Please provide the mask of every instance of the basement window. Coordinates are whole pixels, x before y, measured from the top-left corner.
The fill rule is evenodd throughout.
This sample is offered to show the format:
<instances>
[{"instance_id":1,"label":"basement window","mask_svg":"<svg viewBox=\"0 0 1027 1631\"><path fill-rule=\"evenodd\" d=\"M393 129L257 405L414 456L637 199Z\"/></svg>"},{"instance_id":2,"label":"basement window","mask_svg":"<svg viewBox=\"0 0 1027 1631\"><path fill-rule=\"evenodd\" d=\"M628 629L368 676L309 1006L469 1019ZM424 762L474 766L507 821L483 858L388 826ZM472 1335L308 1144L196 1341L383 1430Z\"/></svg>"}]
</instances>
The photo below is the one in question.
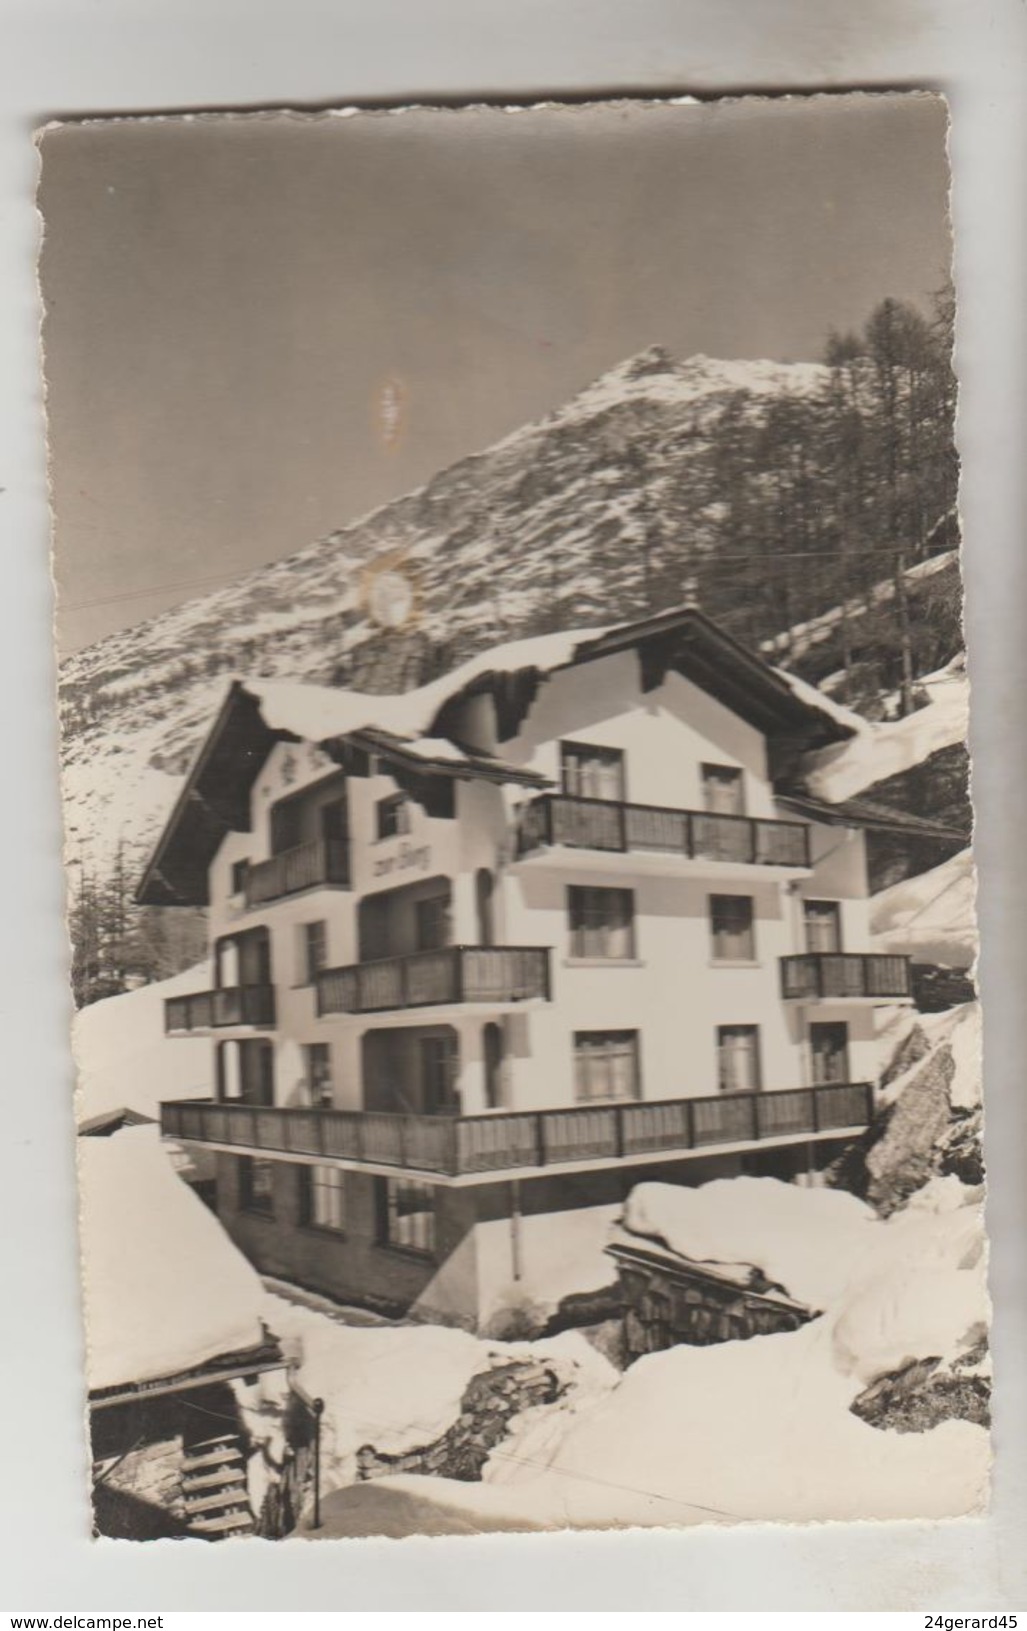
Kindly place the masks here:
<instances>
[{"instance_id":1,"label":"basement window","mask_svg":"<svg viewBox=\"0 0 1027 1631\"><path fill-rule=\"evenodd\" d=\"M406 1179L378 1179L377 1187L379 1242L388 1247L428 1257L434 1256L436 1236L435 1225L434 1190L430 1184Z\"/></svg>"}]
</instances>

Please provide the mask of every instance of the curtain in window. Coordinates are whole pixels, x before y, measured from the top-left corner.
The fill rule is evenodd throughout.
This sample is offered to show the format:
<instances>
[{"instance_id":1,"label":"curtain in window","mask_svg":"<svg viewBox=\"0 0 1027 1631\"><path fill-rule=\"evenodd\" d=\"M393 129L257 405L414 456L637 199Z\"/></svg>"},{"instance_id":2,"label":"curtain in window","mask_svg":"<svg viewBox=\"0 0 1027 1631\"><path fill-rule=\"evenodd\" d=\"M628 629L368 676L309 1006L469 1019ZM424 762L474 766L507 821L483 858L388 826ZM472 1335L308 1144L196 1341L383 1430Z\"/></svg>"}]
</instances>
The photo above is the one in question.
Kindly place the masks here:
<instances>
[{"instance_id":1,"label":"curtain in window","mask_svg":"<svg viewBox=\"0 0 1027 1631\"><path fill-rule=\"evenodd\" d=\"M753 919L753 900L748 896L713 896L710 903L713 956L717 961L753 961L755 954Z\"/></svg>"},{"instance_id":2,"label":"curtain in window","mask_svg":"<svg viewBox=\"0 0 1027 1631\"><path fill-rule=\"evenodd\" d=\"M627 959L634 956L634 899L632 890L572 886L569 890L570 955L577 958L614 959Z\"/></svg>"},{"instance_id":3,"label":"curtain in window","mask_svg":"<svg viewBox=\"0 0 1027 1631\"><path fill-rule=\"evenodd\" d=\"M317 1165L302 1170L305 1191L303 1212L307 1223L316 1227L328 1229L342 1233L345 1229L345 1174L339 1169Z\"/></svg>"},{"instance_id":4,"label":"curtain in window","mask_svg":"<svg viewBox=\"0 0 1027 1631\"><path fill-rule=\"evenodd\" d=\"M414 1181L398 1180L380 1180L384 1187L384 1231L386 1244L430 1256L435 1249L435 1228L434 1195L431 1185Z\"/></svg>"},{"instance_id":5,"label":"curtain in window","mask_svg":"<svg viewBox=\"0 0 1027 1631\"><path fill-rule=\"evenodd\" d=\"M621 750L594 748L583 745L565 745L562 751L564 791L568 796L613 801L623 801L624 789L623 754Z\"/></svg>"},{"instance_id":6,"label":"curtain in window","mask_svg":"<svg viewBox=\"0 0 1027 1631\"><path fill-rule=\"evenodd\" d=\"M758 1028L754 1026L730 1026L720 1028L718 1032L718 1051L719 1085L721 1091L732 1092L748 1092L759 1091L760 1079L758 1045Z\"/></svg>"},{"instance_id":7,"label":"curtain in window","mask_svg":"<svg viewBox=\"0 0 1027 1631\"><path fill-rule=\"evenodd\" d=\"M823 1022L810 1024L810 1039L812 1062L812 1078L815 1085L826 1085L834 1083L843 1083L849 1080L848 1047L848 1026L843 1022Z\"/></svg>"},{"instance_id":8,"label":"curtain in window","mask_svg":"<svg viewBox=\"0 0 1027 1631\"><path fill-rule=\"evenodd\" d=\"M638 1098L637 1032L632 1031L599 1033L577 1033L575 1037L575 1098L582 1103Z\"/></svg>"},{"instance_id":9,"label":"curtain in window","mask_svg":"<svg viewBox=\"0 0 1027 1631\"><path fill-rule=\"evenodd\" d=\"M309 1102L312 1107L330 1106L333 1100L330 1049L327 1043L314 1043L305 1046L306 1064L306 1083Z\"/></svg>"},{"instance_id":10,"label":"curtain in window","mask_svg":"<svg viewBox=\"0 0 1027 1631\"><path fill-rule=\"evenodd\" d=\"M823 953L828 954L838 953L841 949L840 910L838 902L806 900L804 904L806 943L807 952L811 954Z\"/></svg>"},{"instance_id":11,"label":"curtain in window","mask_svg":"<svg viewBox=\"0 0 1027 1631\"><path fill-rule=\"evenodd\" d=\"M743 784L741 771L736 768L706 764L702 766L702 778L704 807L707 812L731 815L744 815Z\"/></svg>"}]
</instances>

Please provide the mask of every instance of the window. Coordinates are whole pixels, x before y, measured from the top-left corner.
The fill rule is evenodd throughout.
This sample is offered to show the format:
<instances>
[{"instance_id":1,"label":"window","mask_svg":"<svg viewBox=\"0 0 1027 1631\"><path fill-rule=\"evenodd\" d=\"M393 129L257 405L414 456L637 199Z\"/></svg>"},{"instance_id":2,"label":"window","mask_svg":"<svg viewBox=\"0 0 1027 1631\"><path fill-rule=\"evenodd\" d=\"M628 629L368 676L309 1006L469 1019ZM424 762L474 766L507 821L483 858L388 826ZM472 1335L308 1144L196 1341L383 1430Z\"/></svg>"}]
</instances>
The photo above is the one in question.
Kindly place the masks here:
<instances>
[{"instance_id":1,"label":"window","mask_svg":"<svg viewBox=\"0 0 1027 1631\"><path fill-rule=\"evenodd\" d=\"M376 807L377 838L382 839L408 834L410 830L410 816L409 799L403 793L389 796L378 801Z\"/></svg>"},{"instance_id":2,"label":"window","mask_svg":"<svg viewBox=\"0 0 1027 1631\"><path fill-rule=\"evenodd\" d=\"M759 1031L756 1025L719 1026L717 1033L718 1067L718 1084L721 1092L752 1092L760 1090L761 1080L759 1053Z\"/></svg>"},{"instance_id":3,"label":"window","mask_svg":"<svg viewBox=\"0 0 1027 1631\"><path fill-rule=\"evenodd\" d=\"M804 903L804 914L806 951L811 954L825 953L829 954L841 952L842 947L839 902L807 899Z\"/></svg>"},{"instance_id":4,"label":"window","mask_svg":"<svg viewBox=\"0 0 1027 1631\"><path fill-rule=\"evenodd\" d=\"M250 866L249 860L245 859L232 864L231 873L231 894L236 895L244 894Z\"/></svg>"},{"instance_id":5,"label":"window","mask_svg":"<svg viewBox=\"0 0 1027 1631\"><path fill-rule=\"evenodd\" d=\"M635 953L633 890L625 889L571 886L568 890L568 911L570 930L570 957L582 959L631 959Z\"/></svg>"},{"instance_id":6,"label":"window","mask_svg":"<svg viewBox=\"0 0 1027 1631\"><path fill-rule=\"evenodd\" d=\"M739 768L710 764L702 764L701 771L704 809L711 814L744 815L744 789L742 772Z\"/></svg>"},{"instance_id":7,"label":"window","mask_svg":"<svg viewBox=\"0 0 1027 1631\"><path fill-rule=\"evenodd\" d=\"M812 1064L812 1080L815 1085L827 1085L833 1083L843 1083L849 1081L848 1026L845 1022L820 1022L810 1024L810 1044Z\"/></svg>"},{"instance_id":8,"label":"window","mask_svg":"<svg viewBox=\"0 0 1027 1631\"><path fill-rule=\"evenodd\" d=\"M322 839L329 843L344 843L348 837L348 800L343 796L334 798L320 807L320 830Z\"/></svg>"},{"instance_id":9,"label":"window","mask_svg":"<svg viewBox=\"0 0 1027 1631\"><path fill-rule=\"evenodd\" d=\"M299 800L292 798L280 802L272 806L270 813L270 838L272 854L276 855L299 846L302 835L302 807Z\"/></svg>"},{"instance_id":10,"label":"window","mask_svg":"<svg viewBox=\"0 0 1027 1631\"><path fill-rule=\"evenodd\" d=\"M236 1102L256 1107L272 1107L274 1103L274 1053L272 1044L262 1040L248 1038L219 1043L215 1054L217 1098L219 1102Z\"/></svg>"},{"instance_id":11,"label":"window","mask_svg":"<svg viewBox=\"0 0 1027 1631\"><path fill-rule=\"evenodd\" d=\"M248 1157L238 1157L238 1180L239 1202L241 1209L268 1217L274 1217L274 1163L268 1160Z\"/></svg>"},{"instance_id":12,"label":"window","mask_svg":"<svg viewBox=\"0 0 1027 1631\"><path fill-rule=\"evenodd\" d=\"M720 962L751 962L755 960L754 905L752 898L739 895L712 895L710 899L710 918L713 960Z\"/></svg>"},{"instance_id":13,"label":"window","mask_svg":"<svg viewBox=\"0 0 1027 1631\"><path fill-rule=\"evenodd\" d=\"M562 776L563 791L567 796L608 801L623 801L625 797L624 755L622 750L574 743L562 743L561 748Z\"/></svg>"},{"instance_id":14,"label":"window","mask_svg":"<svg viewBox=\"0 0 1027 1631\"><path fill-rule=\"evenodd\" d=\"M606 1032L575 1032L574 1037L575 1097L578 1103L591 1103L639 1098L638 1035L637 1031L610 1031Z\"/></svg>"},{"instance_id":15,"label":"window","mask_svg":"<svg viewBox=\"0 0 1027 1631\"><path fill-rule=\"evenodd\" d=\"M344 1233L346 1221L345 1190L345 1173L333 1167L314 1165L298 1167L300 1194L300 1220L302 1225Z\"/></svg>"},{"instance_id":16,"label":"window","mask_svg":"<svg viewBox=\"0 0 1027 1631\"><path fill-rule=\"evenodd\" d=\"M447 1031L438 1035L422 1036L420 1041L422 1097L425 1114L459 1113L459 1097L456 1086L459 1069L459 1059L456 1032Z\"/></svg>"},{"instance_id":17,"label":"window","mask_svg":"<svg viewBox=\"0 0 1027 1631\"><path fill-rule=\"evenodd\" d=\"M385 1245L426 1256L433 1256L435 1248L435 1227L434 1194L432 1185L410 1180L378 1179L377 1184L380 1242Z\"/></svg>"},{"instance_id":18,"label":"window","mask_svg":"<svg viewBox=\"0 0 1027 1631\"><path fill-rule=\"evenodd\" d=\"M327 926L323 920L300 925L301 949L301 984L312 984L319 970L325 967L327 962Z\"/></svg>"},{"instance_id":19,"label":"window","mask_svg":"<svg viewBox=\"0 0 1027 1631\"><path fill-rule=\"evenodd\" d=\"M485 1081L485 1098L488 1109L498 1109L506 1100L505 1045L504 1032L500 1025L494 1022L487 1022L482 1029L482 1045Z\"/></svg>"},{"instance_id":20,"label":"window","mask_svg":"<svg viewBox=\"0 0 1027 1631\"><path fill-rule=\"evenodd\" d=\"M311 1107L331 1107L333 1102L331 1058L329 1043L321 1042L304 1045L305 1081L308 1100Z\"/></svg>"},{"instance_id":21,"label":"window","mask_svg":"<svg viewBox=\"0 0 1027 1631\"><path fill-rule=\"evenodd\" d=\"M450 943L450 899L448 891L444 894L440 894L415 902L417 949L423 951L443 948Z\"/></svg>"}]
</instances>

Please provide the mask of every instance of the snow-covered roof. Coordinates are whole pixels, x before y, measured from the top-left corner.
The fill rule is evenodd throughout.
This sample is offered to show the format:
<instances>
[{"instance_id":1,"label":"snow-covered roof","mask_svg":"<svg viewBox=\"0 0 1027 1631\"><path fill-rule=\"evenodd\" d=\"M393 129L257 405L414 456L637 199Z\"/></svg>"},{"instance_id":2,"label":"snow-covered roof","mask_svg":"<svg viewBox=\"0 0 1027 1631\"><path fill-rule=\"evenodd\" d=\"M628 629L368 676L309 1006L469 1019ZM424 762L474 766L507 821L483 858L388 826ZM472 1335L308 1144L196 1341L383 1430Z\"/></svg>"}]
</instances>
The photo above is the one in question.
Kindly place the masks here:
<instances>
[{"instance_id":1,"label":"snow-covered roof","mask_svg":"<svg viewBox=\"0 0 1027 1631\"><path fill-rule=\"evenodd\" d=\"M828 746L807 756L805 769L808 792L833 804L851 798L869 787L917 766L943 749L966 741L968 729L969 686L963 659L958 658L944 668L917 682L929 698L926 706L898 721L875 724L853 717L856 723L851 739L839 745Z\"/></svg>"},{"instance_id":2,"label":"snow-covered roof","mask_svg":"<svg viewBox=\"0 0 1027 1631\"><path fill-rule=\"evenodd\" d=\"M625 1206L624 1227L629 1234L661 1242L679 1256L697 1264L719 1265L725 1270L738 1265L755 1267L770 1281L811 1308L821 1310L829 1306L869 1243L868 1233L876 1219L871 1207L841 1188L807 1190L769 1178L740 1177L712 1181L694 1188L647 1182L634 1187ZM832 1242L832 1251L825 1254L822 1243L826 1235Z\"/></svg>"},{"instance_id":3,"label":"snow-covered roof","mask_svg":"<svg viewBox=\"0 0 1027 1631\"><path fill-rule=\"evenodd\" d=\"M155 1126L128 1127L108 1137L78 1140L82 1254L84 1270L88 1386L91 1392L180 1374L222 1356L257 1348L267 1339L260 1315L265 1293L257 1273L228 1238L213 1213L174 1172Z\"/></svg>"},{"instance_id":4,"label":"snow-covered roof","mask_svg":"<svg viewBox=\"0 0 1027 1631\"><path fill-rule=\"evenodd\" d=\"M680 673L767 735L811 747L847 739L855 727L808 687L800 688L745 648L693 606L685 604L612 628L562 631L506 644L484 651L445 676L404 694L378 695L271 679L235 680L195 762L142 881L138 898L146 904L206 904L208 864L228 829L248 827L250 789L273 744L284 737L311 741L337 757L345 746L372 752L419 775L484 779L545 786L546 778L494 755L468 748L459 738L461 706L469 696L486 691L495 699L500 741L515 736L542 683L562 669L629 651L638 652L645 689L656 687L670 669Z\"/></svg>"}]
</instances>

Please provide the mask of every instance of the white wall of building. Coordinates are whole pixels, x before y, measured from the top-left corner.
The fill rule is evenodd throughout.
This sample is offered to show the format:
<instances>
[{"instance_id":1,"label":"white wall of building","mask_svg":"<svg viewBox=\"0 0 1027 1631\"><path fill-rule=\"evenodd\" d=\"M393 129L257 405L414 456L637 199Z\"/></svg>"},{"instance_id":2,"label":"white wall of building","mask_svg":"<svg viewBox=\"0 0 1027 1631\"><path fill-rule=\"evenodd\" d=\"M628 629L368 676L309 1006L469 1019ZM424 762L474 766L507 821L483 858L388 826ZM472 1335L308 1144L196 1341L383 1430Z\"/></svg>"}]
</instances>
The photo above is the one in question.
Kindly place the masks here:
<instances>
[{"instance_id":1,"label":"white wall of building","mask_svg":"<svg viewBox=\"0 0 1027 1631\"><path fill-rule=\"evenodd\" d=\"M517 856L513 833L517 806L534 795L520 787L464 780L456 785L456 819L432 818L412 800L408 834L378 840L375 805L398 789L389 773L348 779L352 887L315 889L247 911L231 893L231 868L240 859L256 864L269 857L272 804L339 771L313 744L281 744L273 750L252 791L252 832L228 834L211 867L212 936L267 925L277 999L276 1092L279 1104L303 1103L303 1043L330 1043L336 1105L361 1107L360 1037L374 1025L424 1022L428 1014L316 1018L315 989L302 978L303 925L326 922L328 967L358 961L357 903L372 894L444 875L452 885L452 939L457 945L480 942L475 877L482 867L495 874L495 943L551 947L552 1000L504 1015L456 1009L437 1015L460 1035L462 1107L467 1114L486 1110L481 1028L491 1017L502 1022L506 1045L503 1109L533 1109L574 1104L573 1036L576 1031L637 1030L640 1034L641 1090L648 1100L717 1093L717 1027L758 1025L762 1083L769 1090L811 1081L807 1022L840 1019L849 1026L851 1076L862 1080L878 1071L870 1005L787 1004L781 999L779 958L804 951L803 897L838 900L844 950L869 949L863 835L837 826L812 828L813 876L792 879L767 869L662 857L606 856L600 873L586 855L565 866ZM766 743L759 732L676 673L649 694L642 691L637 656L632 651L561 672L542 684L516 739L496 744L492 703L480 695L468 703L459 734L559 783L559 743L570 739L624 751L627 801L695 810L703 807L701 765L713 762L742 770L746 814L779 817L767 773ZM567 889L574 884L632 888L635 907L635 955L627 962L580 964L570 955ZM711 894L747 895L754 901L755 955L749 964L722 966L714 959L710 922Z\"/></svg>"}]
</instances>

